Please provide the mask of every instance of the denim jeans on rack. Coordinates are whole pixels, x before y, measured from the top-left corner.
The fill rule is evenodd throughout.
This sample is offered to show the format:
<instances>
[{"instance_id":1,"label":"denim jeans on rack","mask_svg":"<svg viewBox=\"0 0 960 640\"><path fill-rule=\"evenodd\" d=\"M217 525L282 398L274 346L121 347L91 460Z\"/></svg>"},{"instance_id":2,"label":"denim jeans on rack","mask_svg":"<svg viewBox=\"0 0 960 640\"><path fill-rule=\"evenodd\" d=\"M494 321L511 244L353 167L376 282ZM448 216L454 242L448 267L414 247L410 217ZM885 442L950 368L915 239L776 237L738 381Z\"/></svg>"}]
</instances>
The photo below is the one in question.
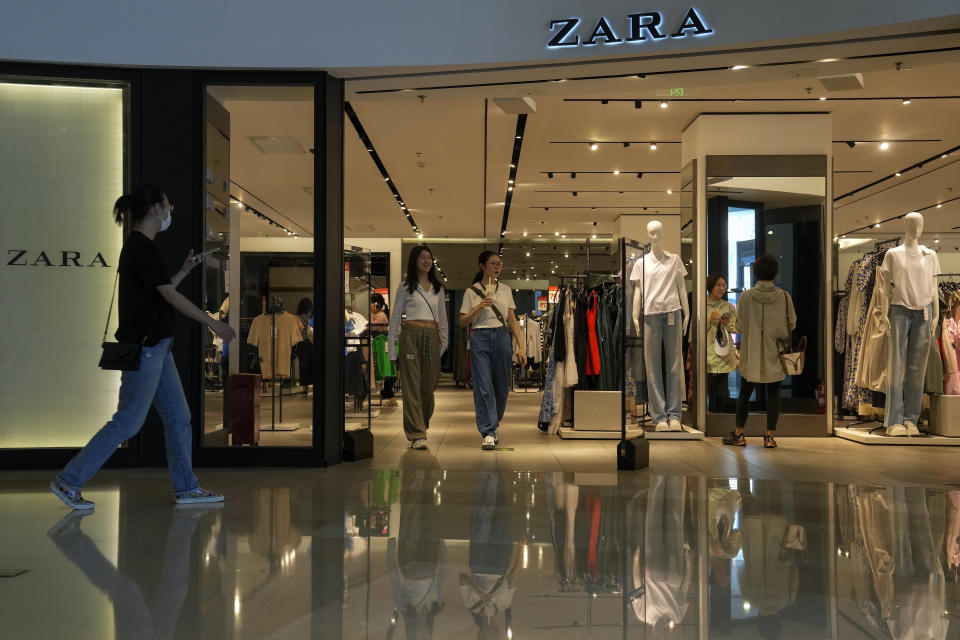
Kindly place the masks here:
<instances>
[{"instance_id":1,"label":"denim jeans on rack","mask_svg":"<svg viewBox=\"0 0 960 640\"><path fill-rule=\"evenodd\" d=\"M167 458L175 494L179 495L198 488L199 482L192 470L192 435L191 416L171 350L174 342L172 337L162 340L152 347L143 346L139 371L122 371L117 411L60 473L57 480L62 484L79 491L104 464L118 447L139 432L152 404L163 421Z\"/></svg>"},{"instance_id":2,"label":"denim jeans on rack","mask_svg":"<svg viewBox=\"0 0 960 640\"><path fill-rule=\"evenodd\" d=\"M888 343L887 391L884 426L902 425L906 422L917 424L921 411L924 381L931 340L931 327L933 307L932 303L924 310L912 310L900 305L890 305L888 315L891 327Z\"/></svg>"},{"instance_id":3,"label":"denim jeans on rack","mask_svg":"<svg viewBox=\"0 0 960 640\"><path fill-rule=\"evenodd\" d=\"M674 419L680 420L681 416L684 379L682 360L682 314L680 310L671 312L644 316L644 354L646 365L649 400L649 413L654 424ZM661 363L665 360L666 366L665 372Z\"/></svg>"}]
</instances>

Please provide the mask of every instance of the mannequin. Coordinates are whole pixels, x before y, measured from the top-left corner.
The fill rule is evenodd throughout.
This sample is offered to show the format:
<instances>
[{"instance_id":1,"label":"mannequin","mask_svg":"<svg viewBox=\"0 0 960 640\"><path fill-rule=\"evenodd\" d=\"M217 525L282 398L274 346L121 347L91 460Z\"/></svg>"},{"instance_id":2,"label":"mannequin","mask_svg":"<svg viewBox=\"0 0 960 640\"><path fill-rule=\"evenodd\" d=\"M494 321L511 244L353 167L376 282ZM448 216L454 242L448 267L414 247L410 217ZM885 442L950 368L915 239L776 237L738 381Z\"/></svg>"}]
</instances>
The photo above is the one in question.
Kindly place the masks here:
<instances>
[{"instance_id":1,"label":"mannequin","mask_svg":"<svg viewBox=\"0 0 960 640\"><path fill-rule=\"evenodd\" d=\"M684 279L687 273L679 256L665 251L662 246L663 224L655 219L646 226L652 250L636 263L630 276L635 288L632 313L634 326L639 336L641 317L644 324L644 354L648 385L650 412L656 431L683 431L680 419L683 393L682 338L689 326L689 312ZM664 355L666 363L666 376L663 375L661 364Z\"/></svg>"},{"instance_id":2,"label":"mannequin","mask_svg":"<svg viewBox=\"0 0 960 640\"><path fill-rule=\"evenodd\" d=\"M931 341L934 337L939 311L937 275L941 272L937 253L918 243L923 230L923 218L920 213L912 212L904 217L905 236L903 244L888 251L878 274L882 286L887 287L889 294L884 302L883 320L889 336L887 367L887 397L884 423L887 436L919 435L917 424L921 409L924 378Z\"/></svg>"}]
</instances>

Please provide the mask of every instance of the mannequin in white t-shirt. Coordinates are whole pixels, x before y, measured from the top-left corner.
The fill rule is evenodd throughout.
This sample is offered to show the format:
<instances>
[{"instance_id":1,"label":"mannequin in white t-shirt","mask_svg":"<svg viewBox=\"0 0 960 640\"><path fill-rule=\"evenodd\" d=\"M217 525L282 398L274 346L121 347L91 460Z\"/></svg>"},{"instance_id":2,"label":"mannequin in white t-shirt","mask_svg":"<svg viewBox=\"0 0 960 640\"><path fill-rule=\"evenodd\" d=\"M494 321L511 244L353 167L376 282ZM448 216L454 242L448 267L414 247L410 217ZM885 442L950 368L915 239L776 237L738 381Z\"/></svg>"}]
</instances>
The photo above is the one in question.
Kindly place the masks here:
<instances>
[{"instance_id":1,"label":"mannequin in white t-shirt","mask_svg":"<svg viewBox=\"0 0 960 640\"><path fill-rule=\"evenodd\" d=\"M662 246L663 226L660 221L654 220L647 224L647 230L651 246L651 253L659 262L663 263L674 257L679 260L679 256L665 251ZM639 328L644 308L644 278L634 279L635 292L633 298L633 319L634 327L638 336L640 332ZM683 317L683 333L686 334L689 323L689 306L685 295L678 295ZM678 270L674 276L679 292L684 292L686 288L684 277L686 272ZM639 262L634 269L641 268Z\"/></svg>"},{"instance_id":2,"label":"mannequin in white t-shirt","mask_svg":"<svg viewBox=\"0 0 960 640\"><path fill-rule=\"evenodd\" d=\"M890 343L887 362L887 393L884 424L887 436L921 435L917 426L922 406L923 386L931 342L935 338L939 308L937 275L941 272L937 253L918 242L923 230L923 216L916 212L910 212L904 218L904 243L887 251L878 273L878 282L887 293L883 300L883 321Z\"/></svg>"},{"instance_id":3,"label":"mannequin in white t-shirt","mask_svg":"<svg viewBox=\"0 0 960 640\"><path fill-rule=\"evenodd\" d=\"M637 334L645 336L643 346L650 414L656 431L682 431L681 417L683 390L682 336L686 333L690 321L685 282L686 270L679 255L666 252L662 247L663 224L655 220L646 225L652 250L636 262L629 278L634 285L632 317ZM639 328L642 321L644 326L642 335ZM661 362L665 362L666 370L662 369Z\"/></svg>"}]
</instances>

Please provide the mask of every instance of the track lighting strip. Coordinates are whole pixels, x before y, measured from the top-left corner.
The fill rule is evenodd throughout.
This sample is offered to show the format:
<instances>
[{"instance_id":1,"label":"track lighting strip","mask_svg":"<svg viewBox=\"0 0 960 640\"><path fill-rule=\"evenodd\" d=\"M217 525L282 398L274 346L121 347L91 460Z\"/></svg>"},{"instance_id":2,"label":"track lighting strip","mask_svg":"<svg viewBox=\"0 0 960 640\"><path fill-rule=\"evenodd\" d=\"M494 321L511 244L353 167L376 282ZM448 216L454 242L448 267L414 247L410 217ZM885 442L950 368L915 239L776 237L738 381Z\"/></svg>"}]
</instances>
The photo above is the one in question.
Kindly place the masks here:
<instances>
[{"instance_id":1,"label":"track lighting strip","mask_svg":"<svg viewBox=\"0 0 960 640\"><path fill-rule=\"evenodd\" d=\"M527 114L518 114L517 121L509 172L500 233L501 244L500 249L502 252L502 240L506 237L509 216L513 194L515 190L521 152L523 143Z\"/></svg>"},{"instance_id":2,"label":"track lighting strip","mask_svg":"<svg viewBox=\"0 0 960 640\"><path fill-rule=\"evenodd\" d=\"M905 98L902 94L898 96L864 97L828 97L824 98L816 97L784 98L694 98L664 97L648 98L564 98L563 102L596 102L602 105L615 102L632 103L659 103L663 101L682 103L729 103L752 102L811 102L832 101L836 102L845 101L896 101L902 103ZM910 95L909 101L936 100L955 100L960 99L960 95L914 96Z\"/></svg>"},{"instance_id":3,"label":"track lighting strip","mask_svg":"<svg viewBox=\"0 0 960 640\"><path fill-rule=\"evenodd\" d=\"M902 213L877 222L862 226L855 229L844 232L835 237L842 238L848 235L863 231L867 231L875 229L877 225L881 225L888 222L901 219L908 214ZM939 208L946 204L960 200L960 196L955 197L932 204L910 210L913 212L922 212ZM952 228L955 229L960 229L960 226Z\"/></svg>"},{"instance_id":4,"label":"track lighting strip","mask_svg":"<svg viewBox=\"0 0 960 640\"><path fill-rule=\"evenodd\" d=\"M843 199L892 179L898 178L903 174L914 169L918 169L929 163L934 162L939 159L943 159L951 154L960 150L960 145L958 145L917 162L894 173L874 181L868 184L836 197L833 202L837 202ZM920 175L926 175L951 165L959 160L953 160ZM893 188L901 185L921 176L912 176L909 179L900 181L897 184L887 188Z\"/></svg>"}]
</instances>

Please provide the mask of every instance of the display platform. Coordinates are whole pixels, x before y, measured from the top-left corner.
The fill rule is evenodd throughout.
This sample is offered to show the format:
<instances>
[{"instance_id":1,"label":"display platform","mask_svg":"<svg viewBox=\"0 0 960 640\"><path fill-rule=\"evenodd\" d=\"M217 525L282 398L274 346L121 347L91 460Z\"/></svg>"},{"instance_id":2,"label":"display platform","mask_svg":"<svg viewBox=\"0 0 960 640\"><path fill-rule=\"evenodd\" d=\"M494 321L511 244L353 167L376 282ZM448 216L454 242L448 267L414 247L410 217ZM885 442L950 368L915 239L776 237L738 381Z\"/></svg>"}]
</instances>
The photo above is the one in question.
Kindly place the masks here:
<instances>
[{"instance_id":1,"label":"display platform","mask_svg":"<svg viewBox=\"0 0 960 640\"><path fill-rule=\"evenodd\" d=\"M578 430L571 427L562 427L558 430L558 434L562 439L597 440L619 440L622 433L618 430L601 431L587 430ZM626 433L627 440L643 436L643 430L638 428L627 428Z\"/></svg>"},{"instance_id":2,"label":"display platform","mask_svg":"<svg viewBox=\"0 0 960 640\"><path fill-rule=\"evenodd\" d=\"M646 430L645 435L648 440L704 440L705 436L704 432L682 424L684 431L655 431L651 424Z\"/></svg>"},{"instance_id":3,"label":"display platform","mask_svg":"<svg viewBox=\"0 0 960 640\"><path fill-rule=\"evenodd\" d=\"M285 422L278 422L270 427L261 427L260 432L280 431L295 431L301 429L301 423Z\"/></svg>"},{"instance_id":4,"label":"display platform","mask_svg":"<svg viewBox=\"0 0 960 640\"><path fill-rule=\"evenodd\" d=\"M907 436L889 437L885 435L882 427L876 424L859 427L834 427L834 435L840 438L867 445L926 446L960 446L960 437L950 437L923 433L919 436Z\"/></svg>"}]
</instances>

